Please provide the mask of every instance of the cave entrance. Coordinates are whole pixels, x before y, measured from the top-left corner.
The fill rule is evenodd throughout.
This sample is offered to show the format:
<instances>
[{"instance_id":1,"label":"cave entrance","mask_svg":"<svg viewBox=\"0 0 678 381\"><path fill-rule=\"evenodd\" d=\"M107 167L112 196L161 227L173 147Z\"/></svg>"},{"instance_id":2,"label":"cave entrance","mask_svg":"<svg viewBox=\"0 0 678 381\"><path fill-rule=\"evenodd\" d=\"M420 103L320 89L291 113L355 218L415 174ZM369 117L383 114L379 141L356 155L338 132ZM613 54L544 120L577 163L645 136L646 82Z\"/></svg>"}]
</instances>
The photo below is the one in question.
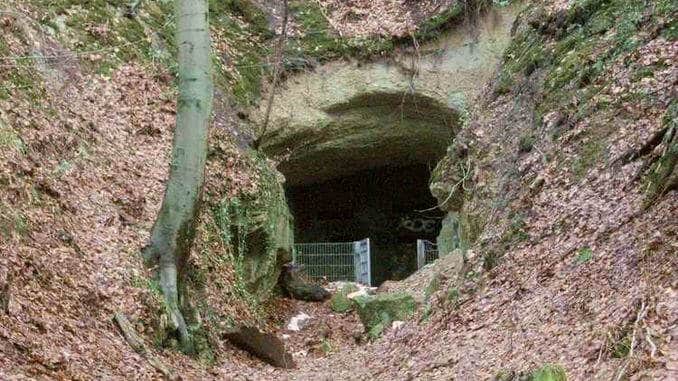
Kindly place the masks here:
<instances>
[{"instance_id":1,"label":"cave entrance","mask_svg":"<svg viewBox=\"0 0 678 381\"><path fill-rule=\"evenodd\" d=\"M384 166L355 172L348 175L310 184L288 185L286 191L289 204L295 219L295 242L333 242L356 241L369 236L371 243L371 276L373 285L378 285L387 280L401 280L417 270L417 239L436 240L444 213L433 206L437 204L428 187L430 172L430 167L424 163L404 166Z\"/></svg>"}]
</instances>

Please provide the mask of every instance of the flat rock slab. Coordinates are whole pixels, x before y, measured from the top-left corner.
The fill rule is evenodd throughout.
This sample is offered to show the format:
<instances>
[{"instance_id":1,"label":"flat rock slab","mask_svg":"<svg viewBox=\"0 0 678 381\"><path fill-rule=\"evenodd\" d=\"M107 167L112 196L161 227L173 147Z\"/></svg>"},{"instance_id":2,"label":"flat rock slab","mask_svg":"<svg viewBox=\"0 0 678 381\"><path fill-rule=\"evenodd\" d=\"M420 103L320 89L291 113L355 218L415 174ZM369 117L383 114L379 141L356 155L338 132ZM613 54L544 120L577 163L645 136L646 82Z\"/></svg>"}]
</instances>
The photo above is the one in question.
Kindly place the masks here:
<instances>
[{"instance_id":1,"label":"flat rock slab","mask_svg":"<svg viewBox=\"0 0 678 381\"><path fill-rule=\"evenodd\" d=\"M273 334L262 332L258 328L242 326L228 331L224 336L236 346L251 353L266 362L276 367L289 369L297 367L292 356L286 349L284 344L278 337Z\"/></svg>"}]
</instances>

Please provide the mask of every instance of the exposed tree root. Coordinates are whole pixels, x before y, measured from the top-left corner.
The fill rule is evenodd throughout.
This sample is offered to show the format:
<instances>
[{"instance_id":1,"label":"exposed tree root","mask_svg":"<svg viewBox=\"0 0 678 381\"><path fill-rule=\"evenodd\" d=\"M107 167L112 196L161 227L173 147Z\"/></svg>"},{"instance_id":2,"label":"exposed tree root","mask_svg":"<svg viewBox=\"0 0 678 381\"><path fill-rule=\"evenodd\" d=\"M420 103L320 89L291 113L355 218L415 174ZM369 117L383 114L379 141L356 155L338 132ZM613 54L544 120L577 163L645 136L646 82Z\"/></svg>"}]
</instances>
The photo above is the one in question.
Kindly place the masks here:
<instances>
[{"instance_id":1,"label":"exposed tree root","mask_svg":"<svg viewBox=\"0 0 678 381\"><path fill-rule=\"evenodd\" d=\"M124 314L117 312L114 316L113 320L119 328L123 336L132 349L147 360L151 366L152 366L161 373L162 373L165 378L169 380L178 380L179 378L176 374L148 351L148 349L140 336L136 332L131 324Z\"/></svg>"}]
</instances>

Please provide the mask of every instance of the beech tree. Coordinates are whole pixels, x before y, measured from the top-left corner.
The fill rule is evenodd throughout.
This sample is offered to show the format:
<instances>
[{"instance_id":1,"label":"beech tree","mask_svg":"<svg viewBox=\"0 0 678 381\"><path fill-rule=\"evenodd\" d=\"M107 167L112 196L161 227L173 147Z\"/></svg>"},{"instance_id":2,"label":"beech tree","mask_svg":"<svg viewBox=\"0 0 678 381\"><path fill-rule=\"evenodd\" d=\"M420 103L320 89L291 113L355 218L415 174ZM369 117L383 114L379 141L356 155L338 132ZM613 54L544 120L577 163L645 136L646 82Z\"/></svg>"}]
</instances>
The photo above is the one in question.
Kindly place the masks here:
<instances>
[{"instance_id":1,"label":"beech tree","mask_svg":"<svg viewBox=\"0 0 678 381\"><path fill-rule=\"evenodd\" d=\"M186 352L193 351L192 341L179 305L179 300L181 289L182 272L194 238L196 218L199 211L204 178L208 132L212 103L213 84L211 75L208 6L207 0L175 0L175 9L177 28L176 35L178 50L178 79L179 95L177 103L177 114L169 176L161 208L152 230L149 244L145 247L142 253L145 259L158 267L159 284L163 294L170 327L176 334L182 350Z\"/></svg>"}]
</instances>

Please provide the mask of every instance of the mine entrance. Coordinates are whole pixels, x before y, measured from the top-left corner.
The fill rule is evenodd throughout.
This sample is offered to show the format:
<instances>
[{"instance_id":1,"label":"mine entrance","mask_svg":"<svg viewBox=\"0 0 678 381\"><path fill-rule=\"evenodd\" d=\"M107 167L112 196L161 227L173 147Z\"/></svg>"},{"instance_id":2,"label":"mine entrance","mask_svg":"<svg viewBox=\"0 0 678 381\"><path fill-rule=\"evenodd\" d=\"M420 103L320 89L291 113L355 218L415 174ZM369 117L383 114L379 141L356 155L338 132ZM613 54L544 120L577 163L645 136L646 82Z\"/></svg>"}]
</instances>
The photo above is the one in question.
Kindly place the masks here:
<instances>
[{"instance_id":1,"label":"mine entrance","mask_svg":"<svg viewBox=\"0 0 678 381\"><path fill-rule=\"evenodd\" d=\"M428 188L430 169L427 165L406 166L387 166L356 172L350 175L321 182L287 187L287 196L295 221L295 242L338 242L353 241L366 237L371 238L371 271L372 285L378 285L386 280L401 280L417 269L417 238L434 241L439 232L443 212L433 207L436 203Z\"/></svg>"}]
</instances>

